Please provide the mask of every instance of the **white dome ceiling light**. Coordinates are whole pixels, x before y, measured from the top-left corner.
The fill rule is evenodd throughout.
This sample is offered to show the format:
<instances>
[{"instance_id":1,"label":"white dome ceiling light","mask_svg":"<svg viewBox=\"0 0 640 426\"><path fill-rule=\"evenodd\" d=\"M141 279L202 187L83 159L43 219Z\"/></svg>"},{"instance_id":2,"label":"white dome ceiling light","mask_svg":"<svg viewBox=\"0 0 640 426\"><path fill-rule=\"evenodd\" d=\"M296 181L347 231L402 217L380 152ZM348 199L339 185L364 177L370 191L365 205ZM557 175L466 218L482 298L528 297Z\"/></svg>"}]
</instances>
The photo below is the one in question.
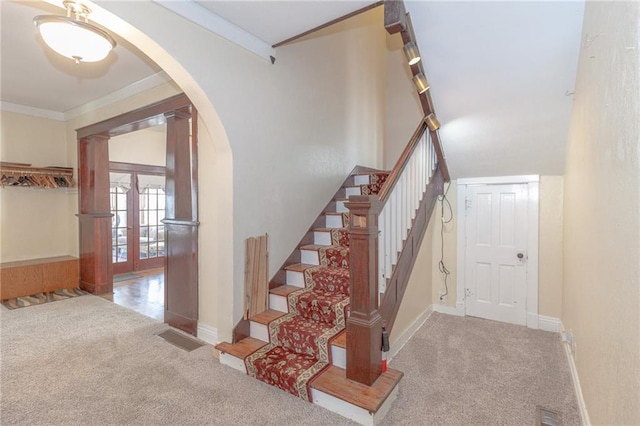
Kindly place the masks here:
<instances>
[{"instance_id":1,"label":"white dome ceiling light","mask_svg":"<svg viewBox=\"0 0 640 426\"><path fill-rule=\"evenodd\" d=\"M73 60L77 63L84 62L95 62L103 60L116 45L115 40L105 31L89 23L87 18L91 10L86 6L75 1L68 0L63 2L68 16L46 15L35 16L34 22L46 44L57 53Z\"/></svg>"}]
</instances>

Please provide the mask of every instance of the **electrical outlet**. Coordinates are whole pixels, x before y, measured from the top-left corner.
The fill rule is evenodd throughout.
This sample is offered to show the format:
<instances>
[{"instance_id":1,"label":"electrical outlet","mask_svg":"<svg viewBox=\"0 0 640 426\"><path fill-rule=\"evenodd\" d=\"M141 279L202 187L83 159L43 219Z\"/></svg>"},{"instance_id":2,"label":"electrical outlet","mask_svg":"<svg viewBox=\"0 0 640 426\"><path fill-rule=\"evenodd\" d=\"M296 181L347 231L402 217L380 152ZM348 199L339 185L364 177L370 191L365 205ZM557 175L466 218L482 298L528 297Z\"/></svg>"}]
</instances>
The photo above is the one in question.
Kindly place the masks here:
<instances>
[{"instance_id":1,"label":"electrical outlet","mask_svg":"<svg viewBox=\"0 0 640 426\"><path fill-rule=\"evenodd\" d=\"M440 303L446 303L447 301L447 294L444 292L439 292L439 299Z\"/></svg>"}]
</instances>

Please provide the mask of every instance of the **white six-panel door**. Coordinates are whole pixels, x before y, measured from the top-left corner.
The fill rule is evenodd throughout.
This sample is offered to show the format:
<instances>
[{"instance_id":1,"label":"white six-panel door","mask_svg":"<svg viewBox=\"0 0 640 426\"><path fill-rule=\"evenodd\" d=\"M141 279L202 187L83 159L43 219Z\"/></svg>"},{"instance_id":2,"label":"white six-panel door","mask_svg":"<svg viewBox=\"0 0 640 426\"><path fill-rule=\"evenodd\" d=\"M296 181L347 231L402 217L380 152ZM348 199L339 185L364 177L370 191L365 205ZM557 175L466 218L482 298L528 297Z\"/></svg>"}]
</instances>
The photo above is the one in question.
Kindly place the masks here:
<instances>
[{"instance_id":1,"label":"white six-panel door","mask_svg":"<svg viewBox=\"0 0 640 426\"><path fill-rule=\"evenodd\" d=\"M528 226L527 213L528 195L527 184L507 184L505 185L488 185L468 186L465 206L466 213L465 282L464 294L466 315L523 325L527 323L527 244Z\"/></svg>"}]
</instances>

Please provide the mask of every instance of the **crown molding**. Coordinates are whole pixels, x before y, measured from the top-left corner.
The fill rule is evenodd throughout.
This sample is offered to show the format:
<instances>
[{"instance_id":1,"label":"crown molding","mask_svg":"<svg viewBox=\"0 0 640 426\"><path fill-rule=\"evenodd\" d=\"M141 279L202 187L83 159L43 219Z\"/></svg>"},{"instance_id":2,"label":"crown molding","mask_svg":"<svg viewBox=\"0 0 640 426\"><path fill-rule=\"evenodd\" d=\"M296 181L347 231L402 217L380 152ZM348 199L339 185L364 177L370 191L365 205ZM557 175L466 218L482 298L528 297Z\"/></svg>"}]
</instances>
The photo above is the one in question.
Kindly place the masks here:
<instances>
[{"instance_id":1,"label":"crown molding","mask_svg":"<svg viewBox=\"0 0 640 426\"><path fill-rule=\"evenodd\" d=\"M190 0L177 1L173 0L152 0L156 3L209 31L214 33L239 46L244 48L270 62L273 63L276 57L275 50L270 44L241 28L230 22L194 1Z\"/></svg>"},{"instance_id":2,"label":"crown molding","mask_svg":"<svg viewBox=\"0 0 640 426\"><path fill-rule=\"evenodd\" d=\"M117 102L165 83L172 80L164 71L161 71L113 92L107 95L85 104L67 111L64 114L65 120L69 120L80 116L97 109Z\"/></svg>"},{"instance_id":3,"label":"crown molding","mask_svg":"<svg viewBox=\"0 0 640 426\"><path fill-rule=\"evenodd\" d=\"M26 115L42 118L50 119L64 122L66 119L64 113L45 109L28 106L4 101L0 101L0 109L3 111L16 113Z\"/></svg>"},{"instance_id":4,"label":"crown molding","mask_svg":"<svg viewBox=\"0 0 640 426\"><path fill-rule=\"evenodd\" d=\"M12 112L37 117L51 119L64 122L95 110L102 107L110 105L168 82L173 81L163 70L113 92L107 95L65 112L61 112L33 107L4 101L0 101L0 106L2 111Z\"/></svg>"}]
</instances>

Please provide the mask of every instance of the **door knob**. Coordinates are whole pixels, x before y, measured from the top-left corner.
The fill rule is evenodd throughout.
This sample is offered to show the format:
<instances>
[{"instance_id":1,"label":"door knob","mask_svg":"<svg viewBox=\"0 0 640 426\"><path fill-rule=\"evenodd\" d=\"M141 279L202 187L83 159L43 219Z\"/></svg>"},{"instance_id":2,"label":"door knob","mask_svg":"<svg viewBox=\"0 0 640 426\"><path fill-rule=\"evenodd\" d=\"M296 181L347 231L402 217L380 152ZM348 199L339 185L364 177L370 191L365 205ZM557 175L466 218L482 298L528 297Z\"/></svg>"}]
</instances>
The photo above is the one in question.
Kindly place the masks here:
<instances>
[{"instance_id":1,"label":"door knob","mask_svg":"<svg viewBox=\"0 0 640 426\"><path fill-rule=\"evenodd\" d=\"M524 254L522 252L518 252L517 254L517 258L520 260L522 260L524 258Z\"/></svg>"}]
</instances>

